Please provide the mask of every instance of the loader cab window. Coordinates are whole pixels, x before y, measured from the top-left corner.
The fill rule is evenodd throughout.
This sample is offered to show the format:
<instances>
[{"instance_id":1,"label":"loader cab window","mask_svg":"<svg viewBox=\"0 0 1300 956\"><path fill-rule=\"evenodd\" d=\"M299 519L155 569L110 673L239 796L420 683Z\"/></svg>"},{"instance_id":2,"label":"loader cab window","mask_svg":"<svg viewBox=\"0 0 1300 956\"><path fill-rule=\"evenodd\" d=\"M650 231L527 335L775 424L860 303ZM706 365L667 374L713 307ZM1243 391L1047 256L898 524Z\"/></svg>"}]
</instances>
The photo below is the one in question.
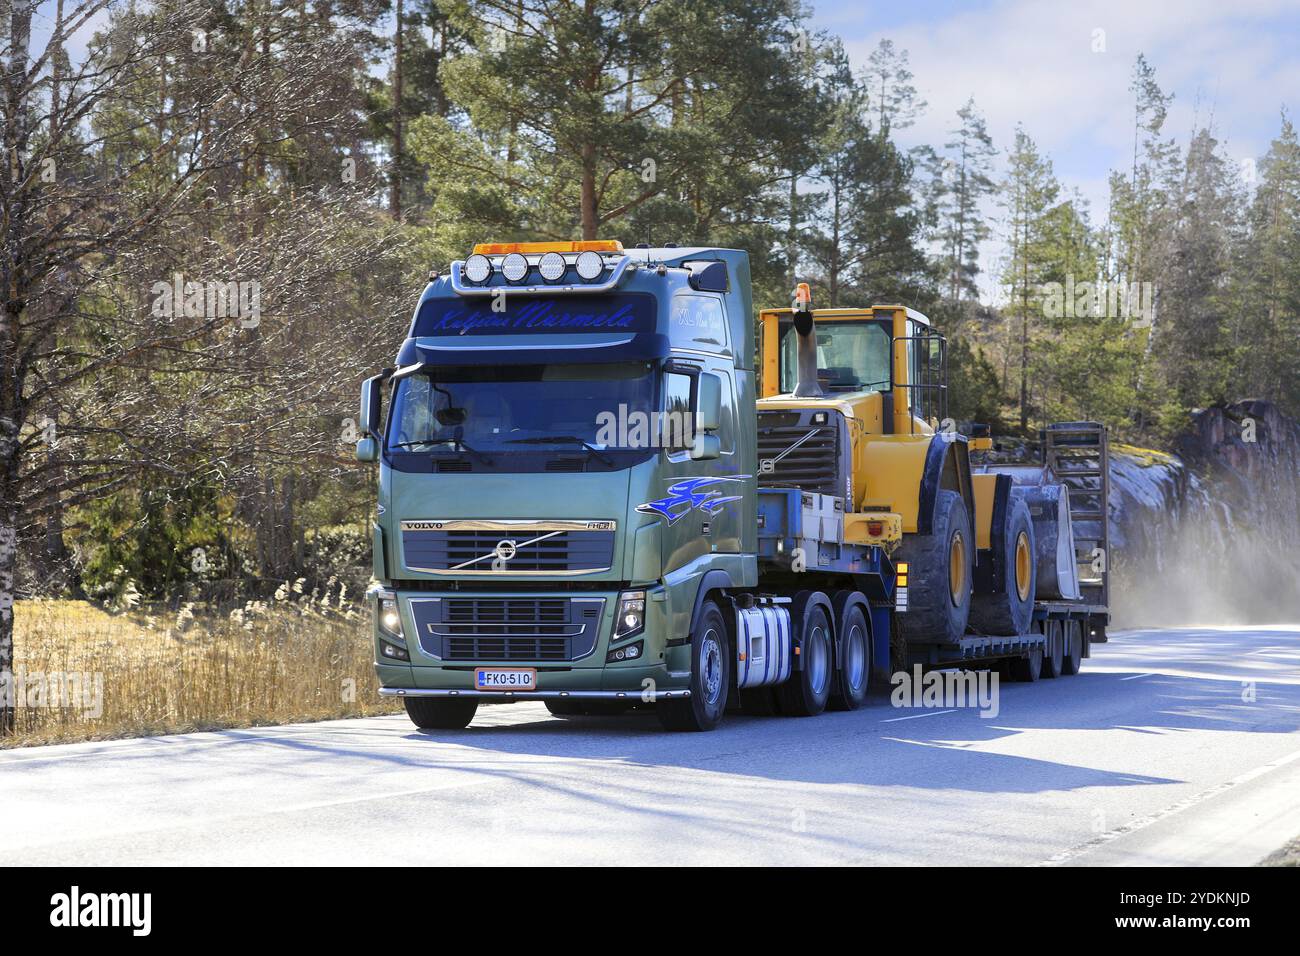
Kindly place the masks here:
<instances>
[{"instance_id":1,"label":"loader cab window","mask_svg":"<svg viewBox=\"0 0 1300 956\"><path fill-rule=\"evenodd\" d=\"M860 321L821 321L816 326L818 379L823 389L830 391L887 390L890 383L890 333L882 324L871 318ZM797 336L791 323L783 321L780 331L779 349L780 363L780 391L785 394L793 391L797 381Z\"/></svg>"}]
</instances>

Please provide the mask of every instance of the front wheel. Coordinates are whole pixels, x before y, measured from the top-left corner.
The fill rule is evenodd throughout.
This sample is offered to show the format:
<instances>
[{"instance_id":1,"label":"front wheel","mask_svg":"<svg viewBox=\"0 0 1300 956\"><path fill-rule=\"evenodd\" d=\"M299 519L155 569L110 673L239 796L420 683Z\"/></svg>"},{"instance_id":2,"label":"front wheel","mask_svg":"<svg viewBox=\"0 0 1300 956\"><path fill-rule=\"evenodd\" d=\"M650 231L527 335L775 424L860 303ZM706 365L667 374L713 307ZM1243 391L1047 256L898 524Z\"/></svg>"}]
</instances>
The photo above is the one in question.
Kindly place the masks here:
<instances>
[{"instance_id":1,"label":"front wheel","mask_svg":"<svg viewBox=\"0 0 1300 956\"><path fill-rule=\"evenodd\" d=\"M479 702L473 698L435 698L405 697L404 703L407 714L415 725L422 730L443 729L463 729L473 720Z\"/></svg>"},{"instance_id":2,"label":"front wheel","mask_svg":"<svg viewBox=\"0 0 1300 956\"><path fill-rule=\"evenodd\" d=\"M689 697L664 699L656 702L656 710L663 728L672 731L706 731L714 729L722 719L727 701L730 682L730 658L724 618L716 603L710 600L704 603L691 639L692 661Z\"/></svg>"}]
</instances>

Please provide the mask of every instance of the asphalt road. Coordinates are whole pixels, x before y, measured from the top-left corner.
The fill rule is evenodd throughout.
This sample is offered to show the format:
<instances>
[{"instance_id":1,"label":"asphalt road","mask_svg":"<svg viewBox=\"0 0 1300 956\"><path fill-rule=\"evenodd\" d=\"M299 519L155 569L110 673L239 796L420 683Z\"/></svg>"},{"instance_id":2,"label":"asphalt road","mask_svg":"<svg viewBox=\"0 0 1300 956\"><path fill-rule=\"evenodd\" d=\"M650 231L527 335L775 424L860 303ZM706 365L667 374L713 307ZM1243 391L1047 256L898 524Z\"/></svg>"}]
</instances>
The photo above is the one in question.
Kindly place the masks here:
<instances>
[{"instance_id":1,"label":"asphalt road","mask_svg":"<svg viewBox=\"0 0 1300 956\"><path fill-rule=\"evenodd\" d=\"M1252 864L1300 833L1300 626L1248 629L1175 629L1122 632L1098 647L1080 675L1032 684L1002 684L995 718L971 709L894 708L883 694L866 709L811 718L731 718L713 734L665 735L652 715L559 721L536 702L482 708L468 731L421 734L402 716L110 742L19 749L0 753L0 807L7 824L0 865L37 864L859 863L864 864Z\"/></svg>"}]
</instances>

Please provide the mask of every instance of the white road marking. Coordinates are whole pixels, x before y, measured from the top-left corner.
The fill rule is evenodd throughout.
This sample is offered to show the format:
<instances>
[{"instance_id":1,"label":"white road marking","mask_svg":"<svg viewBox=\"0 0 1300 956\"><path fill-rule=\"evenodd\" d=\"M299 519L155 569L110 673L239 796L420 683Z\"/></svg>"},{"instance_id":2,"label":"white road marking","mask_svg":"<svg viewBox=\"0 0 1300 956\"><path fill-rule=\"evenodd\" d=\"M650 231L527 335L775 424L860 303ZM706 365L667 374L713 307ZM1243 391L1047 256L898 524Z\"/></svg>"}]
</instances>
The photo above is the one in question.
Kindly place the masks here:
<instances>
[{"instance_id":1,"label":"white road marking","mask_svg":"<svg viewBox=\"0 0 1300 956\"><path fill-rule=\"evenodd\" d=\"M1253 769L1156 812L1118 828L1103 833L1093 839L1070 848L1038 864L1042 866L1058 866L1090 852L1123 836L1142 830L1159 821L1199 805L1241 785L1300 760L1300 749L1267 764Z\"/></svg>"},{"instance_id":2,"label":"white road marking","mask_svg":"<svg viewBox=\"0 0 1300 956\"><path fill-rule=\"evenodd\" d=\"M1153 672L1134 675L1126 677L1120 678L1121 681L1127 681L1139 679L1147 677L1156 676Z\"/></svg>"},{"instance_id":3,"label":"white road marking","mask_svg":"<svg viewBox=\"0 0 1300 956\"><path fill-rule=\"evenodd\" d=\"M892 722L916 719L944 714L957 712L957 709L947 709L949 710L934 711L918 714L899 717L882 720L881 722Z\"/></svg>"}]
</instances>

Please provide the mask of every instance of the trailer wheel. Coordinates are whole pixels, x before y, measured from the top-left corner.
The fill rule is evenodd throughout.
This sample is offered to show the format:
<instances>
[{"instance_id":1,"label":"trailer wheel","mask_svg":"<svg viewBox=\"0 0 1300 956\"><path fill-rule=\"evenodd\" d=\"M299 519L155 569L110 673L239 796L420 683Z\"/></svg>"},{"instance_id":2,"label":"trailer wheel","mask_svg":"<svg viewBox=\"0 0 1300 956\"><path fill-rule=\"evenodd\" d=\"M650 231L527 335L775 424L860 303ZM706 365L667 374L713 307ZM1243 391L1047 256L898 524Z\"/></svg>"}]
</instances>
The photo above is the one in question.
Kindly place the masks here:
<instances>
[{"instance_id":1,"label":"trailer wheel","mask_svg":"<svg viewBox=\"0 0 1300 956\"><path fill-rule=\"evenodd\" d=\"M1065 623L1065 653L1062 666L1062 673L1067 676L1078 675L1082 665L1083 639L1081 622L1074 620L1070 620Z\"/></svg>"},{"instance_id":2,"label":"trailer wheel","mask_svg":"<svg viewBox=\"0 0 1300 956\"><path fill-rule=\"evenodd\" d=\"M671 731L706 731L714 729L722 719L726 706L730 681L730 653L725 622L717 603L707 599L702 606L696 626L691 638L691 661L690 696L685 698L668 698L656 702L656 711L663 727Z\"/></svg>"},{"instance_id":3,"label":"trailer wheel","mask_svg":"<svg viewBox=\"0 0 1300 956\"><path fill-rule=\"evenodd\" d=\"M1036 544L1032 521L1028 507L1022 498L1013 498L1008 503L1002 537L1003 541L1001 593L975 593L972 598L970 624L978 632L991 635L1019 635L1029 631L1032 619L1036 585Z\"/></svg>"},{"instance_id":4,"label":"trailer wheel","mask_svg":"<svg viewBox=\"0 0 1300 956\"><path fill-rule=\"evenodd\" d=\"M422 730L445 729L462 729L468 726L475 714L478 706L478 700L474 698L439 698L405 697L404 704L407 714L415 725Z\"/></svg>"},{"instance_id":5,"label":"trailer wheel","mask_svg":"<svg viewBox=\"0 0 1300 956\"><path fill-rule=\"evenodd\" d=\"M1050 620L1045 622L1046 646L1043 654L1042 677L1052 679L1059 677L1062 672L1064 656L1064 631L1061 620Z\"/></svg>"},{"instance_id":6,"label":"trailer wheel","mask_svg":"<svg viewBox=\"0 0 1300 956\"><path fill-rule=\"evenodd\" d=\"M787 716L815 716L824 710L830 695L833 669L833 648L830 622L824 608L818 604L807 604L803 613L800 635L800 653L802 668L793 672L787 681L776 687L781 713Z\"/></svg>"},{"instance_id":7,"label":"trailer wheel","mask_svg":"<svg viewBox=\"0 0 1300 956\"><path fill-rule=\"evenodd\" d=\"M1040 646L1032 649L1026 656L1012 660L1010 666L1011 677L1014 681L1023 682L1033 682L1039 679L1042 669L1044 655L1042 647Z\"/></svg>"},{"instance_id":8,"label":"trailer wheel","mask_svg":"<svg viewBox=\"0 0 1300 956\"><path fill-rule=\"evenodd\" d=\"M870 677L870 640L865 616L860 605L853 605L840 615L838 629L840 652L833 675L832 690L828 703L832 710L851 711L860 708L866 701Z\"/></svg>"},{"instance_id":9,"label":"trailer wheel","mask_svg":"<svg viewBox=\"0 0 1300 956\"><path fill-rule=\"evenodd\" d=\"M901 633L910 642L958 644L966 630L971 608L974 544L969 516L964 501L958 492L942 489L937 494L932 532L928 535L907 534L895 555L895 562L907 562L909 576L908 609L897 616Z\"/></svg>"}]
</instances>

